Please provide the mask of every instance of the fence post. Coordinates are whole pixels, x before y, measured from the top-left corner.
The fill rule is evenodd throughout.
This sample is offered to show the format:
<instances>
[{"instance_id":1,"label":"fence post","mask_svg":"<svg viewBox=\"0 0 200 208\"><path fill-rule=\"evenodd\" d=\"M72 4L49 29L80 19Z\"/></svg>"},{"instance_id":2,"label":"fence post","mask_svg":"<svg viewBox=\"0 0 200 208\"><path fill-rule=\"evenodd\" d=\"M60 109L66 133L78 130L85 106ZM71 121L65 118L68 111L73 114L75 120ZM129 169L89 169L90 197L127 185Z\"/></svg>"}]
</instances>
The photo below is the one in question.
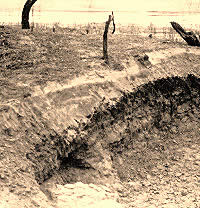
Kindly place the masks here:
<instances>
[{"instance_id":1,"label":"fence post","mask_svg":"<svg viewBox=\"0 0 200 208\"><path fill-rule=\"evenodd\" d=\"M108 58L108 54L107 47L108 49L107 37L109 26L112 20L113 22L113 24L114 28L112 34L115 32L115 27L114 18L113 11L111 16L110 14L107 22L106 20L105 28L103 36L103 58L107 64L109 63Z\"/></svg>"}]
</instances>

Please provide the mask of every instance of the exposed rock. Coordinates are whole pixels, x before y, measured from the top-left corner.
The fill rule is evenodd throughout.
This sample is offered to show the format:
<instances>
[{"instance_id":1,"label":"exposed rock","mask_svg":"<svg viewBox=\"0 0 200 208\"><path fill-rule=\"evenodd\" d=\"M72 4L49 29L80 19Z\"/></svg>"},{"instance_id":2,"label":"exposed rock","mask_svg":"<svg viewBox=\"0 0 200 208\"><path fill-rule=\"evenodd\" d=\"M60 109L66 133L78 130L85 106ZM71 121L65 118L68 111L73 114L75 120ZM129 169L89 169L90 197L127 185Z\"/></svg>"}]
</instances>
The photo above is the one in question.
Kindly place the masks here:
<instances>
[{"instance_id":1,"label":"exposed rock","mask_svg":"<svg viewBox=\"0 0 200 208\"><path fill-rule=\"evenodd\" d=\"M55 201L55 206L58 208L68 207L69 208L99 208L103 207L116 208L122 208L123 206L117 202L118 196L118 194L112 191L107 187L103 185L99 186L92 184L85 184L78 182L80 183L71 184L67 184L63 186L59 185L58 184L56 189L51 190L53 196Z\"/></svg>"},{"instance_id":2,"label":"exposed rock","mask_svg":"<svg viewBox=\"0 0 200 208\"><path fill-rule=\"evenodd\" d=\"M148 37L151 38L154 36L151 34L150 33Z\"/></svg>"},{"instance_id":3,"label":"exposed rock","mask_svg":"<svg viewBox=\"0 0 200 208\"><path fill-rule=\"evenodd\" d=\"M134 55L135 59L141 64L147 68L151 68L151 62L149 60L149 56L146 54L136 54L138 55Z\"/></svg>"},{"instance_id":4,"label":"exposed rock","mask_svg":"<svg viewBox=\"0 0 200 208\"><path fill-rule=\"evenodd\" d=\"M151 175L156 175L159 171L164 175L169 174L174 165L169 163L169 158L173 152L173 158L182 157L173 149L184 142L190 142L191 140L182 141L178 131L177 126L181 129L180 133L189 132L195 126L199 126L199 102L200 80L192 74L185 78L181 77L171 77L166 79L162 79L143 85L132 92L126 93L113 104L102 102L88 118L88 119L66 129L62 132L57 131L53 118L47 114L49 111L47 101L42 97L28 97L25 101L21 103L2 105L0 109L1 117L0 123L2 136L2 143L0 148L4 148L1 157L1 178L0 182L6 185L13 194L18 194L21 198L26 197L32 198L33 193L39 193L39 185L50 179L57 184L75 183L79 181L86 183L102 184L107 183L113 184L125 181L145 179ZM67 203L64 188L60 186L57 197L61 208L63 203ZM147 188L151 187L152 183L144 181L142 188ZM18 177L10 177L13 171L18 172ZM187 118L190 122L186 126L182 119ZM198 138L194 136L192 142L198 144ZM142 202L141 194L138 199L138 205ZM55 115L61 115L63 111L59 112L55 111ZM133 190L141 188L138 184ZM111 207L113 202L107 201L104 203L110 203ZM171 136L177 134L177 139ZM47 94L53 98L54 94ZM59 116L57 122L61 121ZM39 194L36 199L41 198ZM32 184L32 187L25 184ZM19 192L17 187L21 187ZM44 194L42 197L46 200ZM89 185L85 185L90 189ZM83 197L84 200L88 197ZM17 149L13 148L15 145Z\"/></svg>"}]
</instances>

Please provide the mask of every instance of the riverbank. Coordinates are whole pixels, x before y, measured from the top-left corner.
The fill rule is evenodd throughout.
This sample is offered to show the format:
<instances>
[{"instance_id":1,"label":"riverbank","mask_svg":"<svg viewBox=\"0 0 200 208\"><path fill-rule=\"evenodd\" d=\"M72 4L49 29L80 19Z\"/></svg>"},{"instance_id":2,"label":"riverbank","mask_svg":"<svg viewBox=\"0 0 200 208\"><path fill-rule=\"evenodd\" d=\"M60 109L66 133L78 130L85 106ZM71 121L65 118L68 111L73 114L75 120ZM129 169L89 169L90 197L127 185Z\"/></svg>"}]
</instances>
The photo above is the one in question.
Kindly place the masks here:
<instances>
[{"instance_id":1,"label":"riverbank","mask_svg":"<svg viewBox=\"0 0 200 208\"><path fill-rule=\"evenodd\" d=\"M102 59L102 40L104 27L98 29L99 33L91 32L87 34L85 28L57 28L55 33L50 29L23 31L16 27L1 28L0 81L1 88L0 95L0 108L1 156L0 164L1 170L1 190L3 198L1 203L5 203L9 207L42 207L59 206L61 196L55 186L79 182L109 185L118 184L115 190L118 195L118 201L128 207L148 206L160 207L174 205L179 199L179 205L185 207L187 199L193 197L188 206L193 207L198 207L198 192L199 116L197 105L199 101L199 78L200 55L199 48L187 46L184 42L172 41L168 39L159 39L154 36L150 38L133 34L124 28L121 32L108 36L108 51L110 58L110 64L106 65ZM156 198L156 193L162 193L163 201ZM146 194L144 199L140 196L144 189ZM48 184L54 187L49 189ZM184 167L186 163L191 166ZM122 171L119 166L127 171ZM184 189L186 182L188 187ZM177 78L167 78L177 76ZM167 184L169 180L173 182Z\"/></svg>"}]
</instances>

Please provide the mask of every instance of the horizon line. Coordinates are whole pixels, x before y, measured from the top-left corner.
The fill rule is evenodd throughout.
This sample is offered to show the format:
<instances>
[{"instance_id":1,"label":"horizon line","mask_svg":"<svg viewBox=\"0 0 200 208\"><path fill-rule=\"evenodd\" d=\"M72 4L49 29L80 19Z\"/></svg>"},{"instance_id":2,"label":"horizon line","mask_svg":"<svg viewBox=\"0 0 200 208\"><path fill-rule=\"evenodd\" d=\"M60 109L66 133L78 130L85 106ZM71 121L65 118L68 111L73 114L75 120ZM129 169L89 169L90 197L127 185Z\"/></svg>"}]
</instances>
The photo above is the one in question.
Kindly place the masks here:
<instances>
[{"instance_id":1,"label":"horizon line","mask_svg":"<svg viewBox=\"0 0 200 208\"><path fill-rule=\"evenodd\" d=\"M87 12L113 12L111 11L116 12L139 12L156 13L200 13L200 11L194 11L184 10L180 11L160 10L143 10L145 11L137 10L116 10L112 9L108 10L96 9L92 10L88 9L79 10L75 9L70 9L66 10L60 9L39 9L37 8L33 10L36 12L84 12L82 13ZM21 11L24 9L22 8L0 8L0 11L7 12L5 11L11 12L15 10L17 11Z\"/></svg>"}]
</instances>

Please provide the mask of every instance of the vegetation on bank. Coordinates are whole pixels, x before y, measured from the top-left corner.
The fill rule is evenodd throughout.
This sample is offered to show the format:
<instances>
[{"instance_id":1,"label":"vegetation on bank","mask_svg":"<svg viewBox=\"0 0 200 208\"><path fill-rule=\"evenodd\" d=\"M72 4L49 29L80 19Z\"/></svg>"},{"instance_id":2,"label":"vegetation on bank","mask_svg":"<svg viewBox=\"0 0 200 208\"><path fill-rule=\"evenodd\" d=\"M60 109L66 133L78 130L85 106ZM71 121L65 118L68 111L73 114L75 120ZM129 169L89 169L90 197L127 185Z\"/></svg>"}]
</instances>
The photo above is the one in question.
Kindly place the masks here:
<instances>
[{"instance_id":1,"label":"vegetation on bank","mask_svg":"<svg viewBox=\"0 0 200 208\"><path fill-rule=\"evenodd\" d=\"M34 24L33 31L29 30L22 30L20 25L3 25L0 29L0 60L1 86L11 86L6 88L1 88L1 96L4 98L12 98L16 94L29 94L31 91L31 86L44 84L50 81L64 82L67 78L69 80L95 70L101 71L106 69L111 70L122 70L125 65L130 65L129 60L135 56L156 50L176 47L178 43L181 47L186 45L171 27L167 28L158 28L152 24L148 27L144 28L136 25L128 25L126 26L117 24L115 34L111 35L112 29L112 25L108 35L108 52L110 60L109 65L105 65L104 60L102 60L103 52L103 35L105 24L92 23L88 25L69 25L66 27L61 27L58 22L52 26L48 25ZM152 39L148 36L152 33ZM9 95L8 90L13 92ZM55 32L52 31L54 26ZM89 31L87 35L87 28ZM13 84L15 89L13 91Z\"/></svg>"},{"instance_id":2,"label":"vegetation on bank","mask_svg":"<svg viewBox=\"0 0 200 208\"><path fill-rule=\"evenodd\" d=\"M188 122L186 131L190 132L199 120L199 114L196 109L199 105L199 79L191 75L183 79L178 77L165 79L163 77L182 76L190 73L199 75L200 60L199 55L191 52L195 52L195 48L189 48L185 43L163 37L157 38L159 33L154 28L151 39L149 36L150 30L142 35L133 33L137 30L133 26L123 27L117 26L116 34L108 37L110 64L106 65L102 59L102 43L104 24L94 24L87 35L86 30L87 26L76 26L64 28L55 25L55 33L52 28L38 25L34 27L33 31L21 30L20 26L6 26L0 29L1 40L0 49L0 79L1 131L6 145L3 149L1 165L3 172L2 177L11 191L34 203L32 196L39 191L39 186L35 180L35 173L37 182L40 183L52 175L50 174L54 167L59 168L59 163L63 158L62 150L65 151L65 137L61 137L54 128L60 123L66 128L67 126L65 122L77 113L77 109L66 107L80 104L81 115L88 101L88 91L98 104L97 96L103 91L107 92L114 87L118 90L123 90L117 83L107 80L110 84L96 82L92 85L84 86L81 82L78 88L71 86L69 80L84 75L90 81L93 77L88 76L90 72L100 72L96 76L104 80L100 73L104 70L110 71L113 77L114 71L127 70L122 67L127 66L132 69L133 64L142 70L145 66L137 62L139 56L151 52L151 58L156 58L156 53L161 51L161 55L168 53L178 48L178 53L171 55L150 69L146 69L149 73L148 77L140 77L132 82L131 87L138 86L144 83L149 83L141 87L134 93L124 94L120 101L113 105L104 112L98 109L91 115L89 124L94 125L84 127L90 133L87 138L92 138L91 133L99 133L95 130L99 130L101 138L103 128L105 135L112 133L116 130L119 134L119 138L115 133L115 139L120 138L119 142L110 145L114 155L113 160L114 166L121 167L120 161L128 161L127 163L123 163L126 175L119 169L119 176L123 179L133 172L129 167L139 167L134 169L136 176L137 170L141 177L145 176L145 171L152 170L158 180L152 179L156 191L155 194L166 191L170 181L175 180L174 176L175 170L179 170L178 174L190 170L182 166L186 161L191 164L188 158L180 158L178 154L171 158L170 148L181 144L188 149L188 144L192 145L191 135L198 139L190 133L183 144L183 135L177 136L178 125L185 129L185 123ZM198 169L194 163L192 169L196 176L191 179L189 172L183 180L191 186L186 190L197 202L194 186ZM54 91L42 95L31 96L33 86L42 91L45 84L50 85ZM182 185L176 177L179 189L174 187L177 194L173 197L174 201L180 198L181 191L185 188L185 184ZM163 135L170 130L174 137L165 140L158 135L161 128ZM65 90L57 88L60 82L70 85ZM98 146L91 150L91 157L101 150ZM173 164L177 157L182 162L180 167ZM159 167L155 170L155 163L151 163L152 154ZM163 182L163 175L167 185L160 186L160 176ZM135 160L141 162L143 157L144 164L134 165ZM131 200L137 192L131 190ZM198 153L198 145L197 140L195 152ZM149 108L144 109L145 103L149 104ZM128 136L137 136L135 141ZM183 53L179 52L181 47L185 48ZM73 128L69 134L73 139ZM148 117L144 115L142 122L141 115L148 113ZM68 175L76 179L74 175L74 168L73 173ZM150 117L149 112L153 112L155 116ZM74 160L70 167L80 160ZM140 189L139 193L143 194L145 189ZM140 186L145 188L143 179ZM123 156L118 161L118 153ZM89 169L85 165L84 174ZM121 138L122 135L127 135L127 139ZM149 82L151 78L159 81ZM129 81L124 77L125 85ZM66 101L72 98L72 104ZM31 159L35 162L35 171ZM40 194L37 199L43 201ZM166 176L166 169L171 171ZM130 203L130 196L125 199ZM192 151L192 146L189 154L194 155ZM159 164L161 155L163 162ZM152 193L152 189L149 188L148 193ZM145 128L145 122L150 131ZM124 129L122 124L128 124ZM83 178L82 172L78 177ZM100 163L104 162L100 156ZM126 149L134 152L125 152ZM147 124L148 118L151 126ZM105 157L104 151L101 155ZM159 79L160 74L163 79ZM173 122L177 118L177 123ZM110 138L114 138L112 134Z\"/></svg>"}]
</instances>

